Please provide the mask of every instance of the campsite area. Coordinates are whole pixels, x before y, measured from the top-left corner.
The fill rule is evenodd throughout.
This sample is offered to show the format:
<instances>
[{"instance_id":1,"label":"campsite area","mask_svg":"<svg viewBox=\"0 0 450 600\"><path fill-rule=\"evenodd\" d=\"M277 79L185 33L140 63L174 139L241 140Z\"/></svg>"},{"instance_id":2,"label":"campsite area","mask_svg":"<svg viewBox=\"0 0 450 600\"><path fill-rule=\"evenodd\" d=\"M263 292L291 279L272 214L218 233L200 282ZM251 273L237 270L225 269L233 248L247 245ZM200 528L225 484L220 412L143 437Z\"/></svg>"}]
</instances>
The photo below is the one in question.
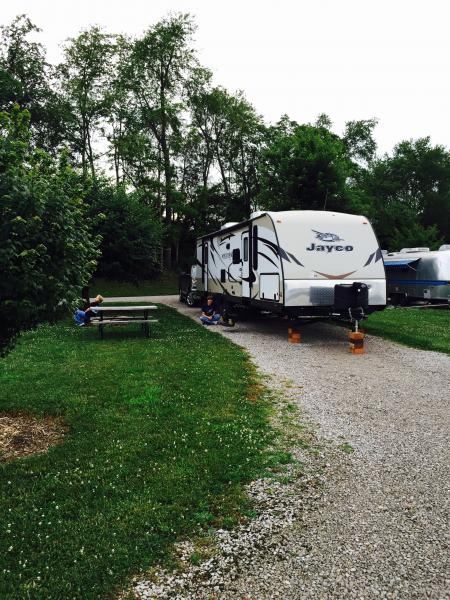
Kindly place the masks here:
<instances>
[{"instance_id":1,"label":"campsite area","mask_svg":"<svg viewBox=\"0 0 450 600\"><path fill-rule=\"evenodd\" d=\"M254 0L213 3L202 0L79 0L75 3L17 0L1 3L0 42L0 600L450 600L449 524L450 372L450 123L448 119L450 50L446 1L396 0L323 2Z\"/></svg>"},{"instance_id":2,"label":"campsite area","mask_svg":"<svg viewBox=\"0 0 450 600\"><path fill-rule=\"evenodd\" d=\"M344 328L323 324L305 325L302 345L288 345L285 324L273 319L241 322L233 328L203 328L188 317L198 318L198 309L180 304L176 296L154 296L160 318L148 341L131 327L110 331L102 342L94 328L83 330L66 321L27 332L1 365L1 409L9 415L33 414L36 420L49 415L58 435L41 448L26 437L40 434L27 429L8 439L7 451L14 450L2 466L2 513L8 515L2 538L2 588L8 597L58 598L69 597L97 598L129 588L141 593L178 589L189 598L210 597L211 586L224 597L235 598L251 589L254 598L263 594L267 571L282 595L295 588L312 599L323 592L324 573L333 574L336 595L348 592L345 571L353 569L352 589L383 591L390 588L390 576L407 596L418 590L439 597L445 571L445 491L439 482L444 473L449 414L446 397L450 362L448 311L395 309L369 317L365 329L382 335L392 321L400 324L397 341L442 352L425 352L370 336L365 356L349 355ZM237 573L230 568L216 532L227 531ZM172 545L190 542L181 562ZM420 570L414 557L418 544L426 561ZM264 493L252 494L251 480L262 482ZM274 563L271 551L279 546L285 549ZM188 589L176 580L181 572L190 584ZM377 567L369 566L373 553L378 554ZM200 566L213 560L205 575ZM274 524L267 530L260 525L266 520ZM278 490L273 498L266 488ZM284 512L289 518L273 518Z\"/></svg>"}]
</instances>

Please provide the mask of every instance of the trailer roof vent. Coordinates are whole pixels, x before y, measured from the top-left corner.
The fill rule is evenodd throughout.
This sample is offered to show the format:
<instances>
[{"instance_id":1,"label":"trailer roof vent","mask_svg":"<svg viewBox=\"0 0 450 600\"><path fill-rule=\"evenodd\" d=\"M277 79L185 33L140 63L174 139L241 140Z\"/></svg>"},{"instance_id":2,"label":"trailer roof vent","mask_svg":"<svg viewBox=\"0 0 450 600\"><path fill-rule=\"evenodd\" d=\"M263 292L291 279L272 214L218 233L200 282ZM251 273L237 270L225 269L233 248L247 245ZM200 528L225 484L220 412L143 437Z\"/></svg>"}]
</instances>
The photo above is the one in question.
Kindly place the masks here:
<instances>
[{"instance_id":1,"label":"trailer roof vent","mask_svg":"<svg viewBox=\"0 0 450 600\"><path fill-rule=\"evenodd\" d=\"M221 226L221 229L225 229L236 225L239 224L236 222L227 222Z\"/></svg>"},{"instance_id":2,"label":"trailer roof vent","mask_svg":"<svg viewBox=\"0 0 450 600\"><path fill-rule=\"evenodd\" d=\"M445 244L440 246L439 251L449 251L450 249L450 244Z\"/></svg>"},{"instance_id":3,"label":"trailer roof vent","mask_svg":"<svg viewBox=\"0 0 450 600\"><path fill-rule=\"evenodd\" d=\"M430 250L430 248L426 247L416 247L412 248L405 248L401 249L400 253L408 253L425 252L429 252Z\"/></svg>"}]
</instances>

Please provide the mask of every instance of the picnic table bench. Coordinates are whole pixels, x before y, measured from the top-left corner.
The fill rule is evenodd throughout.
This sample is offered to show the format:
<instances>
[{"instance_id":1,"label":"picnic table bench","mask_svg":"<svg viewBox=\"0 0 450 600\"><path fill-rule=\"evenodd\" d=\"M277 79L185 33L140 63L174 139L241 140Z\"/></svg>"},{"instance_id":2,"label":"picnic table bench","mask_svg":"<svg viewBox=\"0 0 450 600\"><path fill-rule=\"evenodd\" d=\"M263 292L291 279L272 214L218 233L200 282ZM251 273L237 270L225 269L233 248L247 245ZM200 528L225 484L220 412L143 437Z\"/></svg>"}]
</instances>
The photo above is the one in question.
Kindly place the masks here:
<instances>
[{"instance_id":1,"label":"picnic table bench","mask_svg":"<svg viewBox=\"0 0 450 600\"><path fill-rule=\"evenodd\" d=\"M140 324L142 329L146 335L146 337L150 337L150 324L158 322L158 319L150 319L149 312L158 308L154 305L130 306L120 306L102 306L96 307L97 312L97 316L90 320L92 324L98 327L101 339L104 339L104 326L121 326L131 324Z\"/></svg>"}]
</instances>

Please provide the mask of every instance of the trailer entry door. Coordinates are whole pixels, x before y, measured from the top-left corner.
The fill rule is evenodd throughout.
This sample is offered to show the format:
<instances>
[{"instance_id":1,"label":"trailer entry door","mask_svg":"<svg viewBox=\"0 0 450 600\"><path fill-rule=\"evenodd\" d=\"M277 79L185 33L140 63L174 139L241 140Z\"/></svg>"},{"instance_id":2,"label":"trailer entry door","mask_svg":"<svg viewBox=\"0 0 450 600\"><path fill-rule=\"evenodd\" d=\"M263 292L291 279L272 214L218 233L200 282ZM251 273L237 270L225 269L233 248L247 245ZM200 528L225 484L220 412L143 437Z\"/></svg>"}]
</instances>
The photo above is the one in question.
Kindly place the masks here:
<instances>
[{"instance_id":1,"label":"trailer entry door","mask_svg":"<svg viewBox=\"0 0 450 600\"><path fill-rule=\"evenodd\" d=\"M250 296L250 267L249 269L250 262L249 239L249 232L245 230L241 237L241 244L242 266L242 297L249 298Z\"/></svg>"}]
</instances>

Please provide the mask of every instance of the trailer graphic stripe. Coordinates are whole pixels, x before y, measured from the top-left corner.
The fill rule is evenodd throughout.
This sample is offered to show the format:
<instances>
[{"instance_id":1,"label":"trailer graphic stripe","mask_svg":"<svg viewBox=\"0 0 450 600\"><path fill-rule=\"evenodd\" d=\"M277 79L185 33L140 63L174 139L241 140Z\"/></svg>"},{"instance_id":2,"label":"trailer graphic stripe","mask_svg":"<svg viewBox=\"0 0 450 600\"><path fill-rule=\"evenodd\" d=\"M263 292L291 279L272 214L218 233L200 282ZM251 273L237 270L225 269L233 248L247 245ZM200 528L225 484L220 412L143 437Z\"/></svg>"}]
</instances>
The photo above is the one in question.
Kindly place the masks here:
<instances>
[{"instance_id":1,"label":"trailer graphic stripe","mask_svg":"<svg viewBox=\"0 0 450 600\"><path fill-rule=\"evenodd\" d=\"M370 255L367 261L364 266L365 267L369 265L375 257L375 262L377 262L383 258L383 255L380 248L377 249L377 250Z\"/></svg>"},{"instance_id":2,"label":"trailer graphic stripe","mask_svg":"<svg viewBox=\"0 0 450 600\"><path fill-rule=\"evenodd\" d=\"M227 290L226 289L219 280L214 277L211 273L208 267L208 275L210 276L214 283L218 284L221 288L225 294L227 294Z\"/></svg>"},{"instance_id":3,"label":"trailer graphic stripe","mask_svg":"<svg viewBox=\"0 0 450 600\"><path fill-rule=\"evenodd\" d=\"M228 235L223 237L222 239L221 237L221 240L219 244L220 245L229 239L230 239L235 236L233 235L235 234L228 234Z\"/></svg>"},{"instance_id":4,"label":"trailer graphic stripe","mask_svg":"<svg viewBox=\"0 0 450 600\"><path fill-rule=\"evenodd\" d=\"M368 266L372 261L376 253L377 252L373 252L369 257L367 261L364 265L364 267Z\"/></svg>"},{"instance_id":5,"label":"trailer graphic stripe","mask_svg":"<svg viewBox=\"0 0 450 600\"><path fill-rule=\"evenodd\" d=\"M278 259L279 254L277 248L278 248L275 244L264 242L265 246L271 250ZM263 241L260 237L258 240L259 241Z\"/></svg>"},{"instance_id":6,"label":"trailer graphic stripe","mask_svg":"<svg viewBox=\"0 0 450 600\"><path fill-rule=\"evenodd\" d=\"M288 252L289 256L292 258L294 262L300 266L304 267L302 266L305 266L300 262L298 260L292 253Z\"/></svg>"},{"instance_id":7,"label":"trailer graphic stripe","mask_svg":"<svg viewBox=\"0 0 450 600\"><path fill-rule=\"evenodd\" d=\"M315 271L315 273L316 273L323 276L328 279L333 280L344 279L349 276L353 274L355 271L338 275L333 275L319 272Z\"/></svg>"},{"instance_id":8,"label":"trailer graphic stripe","mask_svg":"<svg viewBox=\"0 0 450 600\"><path fill-rule=\"evenodd\" d=\"M270 258L264 253L260 251L258 251L258 255L262 256L263 257L270 262L276 267L278 267L278 265Z\"/></svg>"},{"instance_id":9,"label":"trailer graphic stripe","mask_svg":"<svg viewBox=\"0 0 450 600\"><path fill-rule=\"evenodd\" d=\"M258 236L258 241L261 241L271 249L278 256L289 262L291 262L289 257L285 250L276 244L265 238L259 237Z\"/></svg>"},{"instance_id":10,"label":"trailer graphic stripe","mask_svg":"<svg viewBox=\"0 0 450 600\"><path fill-rule=\"evenodd\" d=\"M227 270L227 273L229 280L235 281L235 282L239 283L239 280L234 277L230 272L229 267Z\"/></svg>"}]
</instances>

